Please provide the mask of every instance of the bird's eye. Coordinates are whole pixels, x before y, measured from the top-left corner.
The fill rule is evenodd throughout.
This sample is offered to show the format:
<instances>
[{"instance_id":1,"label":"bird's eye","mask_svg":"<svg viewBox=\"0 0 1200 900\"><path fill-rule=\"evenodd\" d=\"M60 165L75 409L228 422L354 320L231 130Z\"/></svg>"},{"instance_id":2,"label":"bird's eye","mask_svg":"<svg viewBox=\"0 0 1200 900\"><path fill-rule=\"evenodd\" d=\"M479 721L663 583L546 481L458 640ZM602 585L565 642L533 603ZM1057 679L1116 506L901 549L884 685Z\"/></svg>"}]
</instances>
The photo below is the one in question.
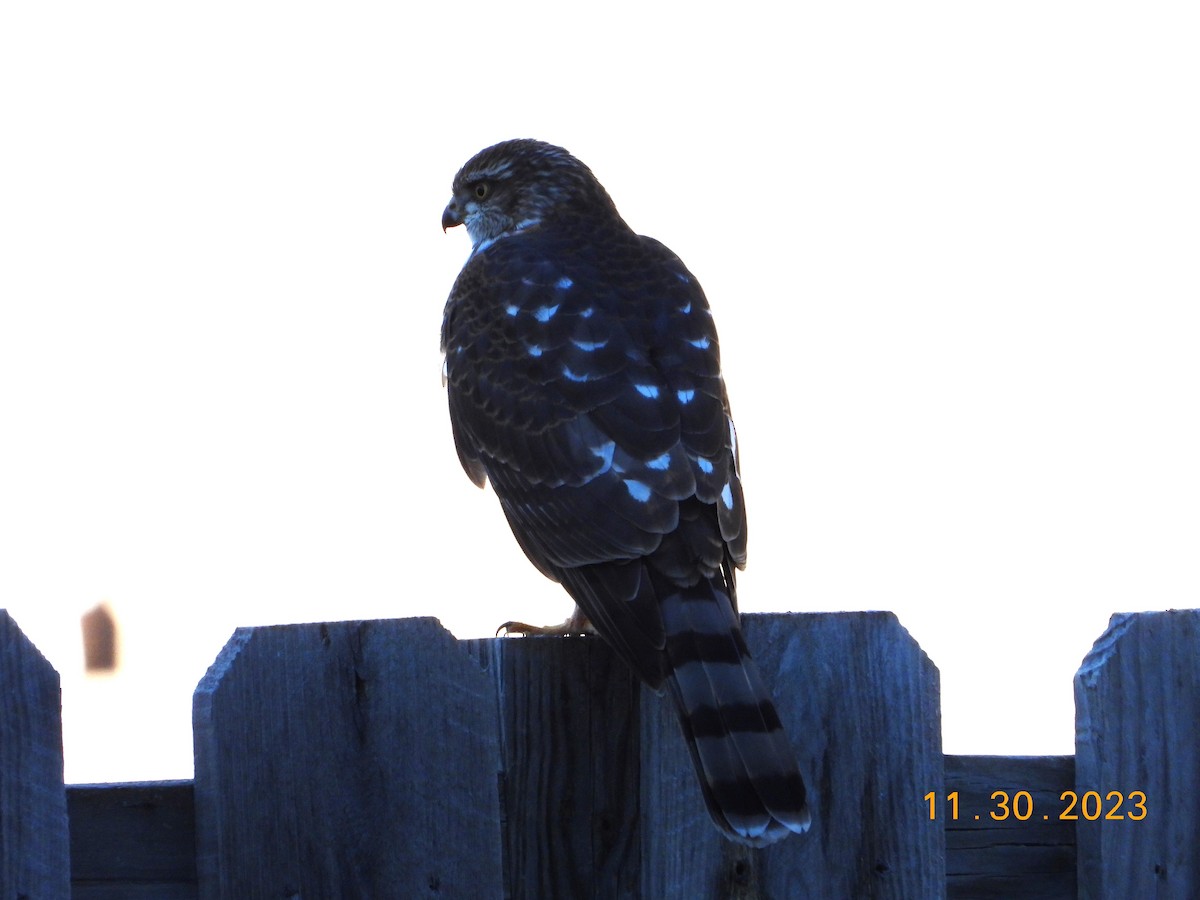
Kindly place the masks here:
<instances>
[{"instance_id":1,"label":"bird's eye","mask_svg":"<svg viewBox=\"0 0 1200 900\"><path fill-rule=\"evenodd\" d=\"M490 187L488 183L484 182L478 182L474 188L474 193L477 199L482 200L487 198L490 193Z\"/></svg>"}]
</instances>

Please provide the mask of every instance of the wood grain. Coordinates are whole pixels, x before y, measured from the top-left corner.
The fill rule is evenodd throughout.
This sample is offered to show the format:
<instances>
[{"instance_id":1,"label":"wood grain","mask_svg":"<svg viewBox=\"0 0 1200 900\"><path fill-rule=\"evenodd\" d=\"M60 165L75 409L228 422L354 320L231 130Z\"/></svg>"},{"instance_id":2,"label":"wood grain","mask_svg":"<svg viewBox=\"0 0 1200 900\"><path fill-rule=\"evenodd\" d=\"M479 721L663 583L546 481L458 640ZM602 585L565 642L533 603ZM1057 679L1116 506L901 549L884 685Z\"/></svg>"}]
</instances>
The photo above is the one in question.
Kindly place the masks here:
<instances>
[{"instance_id":1,"label":"wood grain","mask_svg":"<svg viewBox=\"0 0 1200 900\"><path fill-rule=\"evenodd\" d=\"M1076 790L1081 797L1090 790L1100 793L1103 815L1096 821L1078 820L1079 897L1089 900L1126 900L1130 898L1200 898L1200 610L1169 611L1114 615L1075 676L1076 724ZM1130 820L1129 814L1139 815L1128 796L1135 790L1145 793L1147 813L1143 821ZM1114 820L1105 818L1116 802L1108 799L1109 792L1119 792L1125 799Z\"/></svg>"},{"instance_id":2,"label":"wood grain","mask_svg":"<svg viewBox=\"0 0 1200 900\"><path fill-rule=\"evenodd\" d=\"M945 756L945 793L938 796L937 818L946 826L947 874L947 896L953 900L1073 900L1076 896L1075 824L1058 816L1065 808L1060 794L1075 787L1074 757ZM946 796L957 791L958 819L952 819ZM1007 814L993 793L1003 791L1008 797ZM1025 798L1013 800L1021 791L1029 794L1027 807Z\"/></svg>"},{"instance_id":3,"label":"wood grain","mask_svg":"<svg viewBox=\"0 0 1200 900\"><path fill-rule=\"evenodd\" d=\"M0 895L4 898L66 898L69 892L68 825L63 774L60 685L58 674L21 632L6 611L0 609Z\"/></svg>"},{"instance_id":4,"label":"wood grain","mask_svg":"<svg viewBox=\"0 0 1200 900\"><path fill-rule=\"evenodd\" d=\"M407 619L238 629L197 689L194 705L197 866L201 898L394 898L501 897L501 823L498 793L499 742L494 691L484 671L434 619Z\"/></svg>"},{"instance_id":5,"label":"wood grain","mask_svg":"<svg viewBox=\"0 0 1200 900\"><path fill-rule=\"evenodd\" d=\"M945 896L944 836L941 823L929 821L923 794L943 790L938 671L892 614L870 612L791 615L744 615L744 632L796 748L809 789L814 823L808 834L792 837L761 851L724 841L707 819L670 705L657 701L643 716L642 828L646 855L656 863L644 869L643 897L836 898L912 900Z\"/></svg>"},{"instance_id":6,"label":"wood grain","mask_svg":"<svg viewBox=\"0 0 1200 900\"><path fill-rule=\"evenodd\" d=\"M636 897L640 873L638 721L640 690L629 670L601 640L593 636L476 640L468 644L492 675L499 703L504 767L505 897L616 898Z\"/></svg>"},{"instance_id":7,"label":"wood grain","mask_svg":"<svg viewBox=\"0 0 1200 900\"><path fill-rule=\"evenodd\" d=\"M193 782L181 781L85 785L74 785L67 787L67 805L70 822L71 870L71 900L132 900L143 897L159 900L194 900L198 895L196 869Z\"/></svg>"}]
</instances>

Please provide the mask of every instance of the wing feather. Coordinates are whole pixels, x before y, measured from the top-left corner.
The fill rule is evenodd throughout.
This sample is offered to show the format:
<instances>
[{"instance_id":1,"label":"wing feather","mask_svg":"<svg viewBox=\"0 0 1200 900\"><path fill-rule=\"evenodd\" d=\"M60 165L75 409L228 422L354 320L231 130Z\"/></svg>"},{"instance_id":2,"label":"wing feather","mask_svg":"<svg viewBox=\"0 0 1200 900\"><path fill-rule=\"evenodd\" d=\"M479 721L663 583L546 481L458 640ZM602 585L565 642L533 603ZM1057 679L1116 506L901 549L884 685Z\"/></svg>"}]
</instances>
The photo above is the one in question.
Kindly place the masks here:
<instances>
[{"instance_id":1,"label":"wing feather","mask_svg":"<svg viewBox=\"0 0 1200 900\"><path fill-rule=\"evenodd\" d=\"M588 241L535 231L503 239L468 261L447 301L442 340L455 441L463 467L476 483L490 479L522 549L543 572L563 583L594 621L609 619L613 636L633 626L640 636L617 641L620 651L644 675L661 675L662 617L641 569L643 558L682 581L720 570L726 558L740 566L745 560L745 518L715 329L703 290L679 260L659 242L629 232L600 234Z\"/></svg>"}]
</instances>

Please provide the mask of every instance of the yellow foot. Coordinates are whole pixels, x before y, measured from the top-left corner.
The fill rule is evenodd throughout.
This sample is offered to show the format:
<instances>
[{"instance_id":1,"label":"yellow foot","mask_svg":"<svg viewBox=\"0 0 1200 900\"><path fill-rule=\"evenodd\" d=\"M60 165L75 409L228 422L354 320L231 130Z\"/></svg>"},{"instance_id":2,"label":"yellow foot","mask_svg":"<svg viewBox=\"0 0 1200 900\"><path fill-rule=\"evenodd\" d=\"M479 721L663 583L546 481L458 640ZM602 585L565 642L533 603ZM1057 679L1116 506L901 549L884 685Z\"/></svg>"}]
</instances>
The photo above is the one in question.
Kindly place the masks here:
<instances>
[{"instance_id":1,"label":"yellow foot","mask_svg":"<svg viewBox=\"0 0 1200 900\"><path fill-rule=\"evenodd\" d=\"M497 630L497 636L553 636L574 635L590 633L594 630L583 611L576 607L574 613L565 621L556 625L538 626L516 621L509 621L502 624Z\"/></svg>"}]
</instances>

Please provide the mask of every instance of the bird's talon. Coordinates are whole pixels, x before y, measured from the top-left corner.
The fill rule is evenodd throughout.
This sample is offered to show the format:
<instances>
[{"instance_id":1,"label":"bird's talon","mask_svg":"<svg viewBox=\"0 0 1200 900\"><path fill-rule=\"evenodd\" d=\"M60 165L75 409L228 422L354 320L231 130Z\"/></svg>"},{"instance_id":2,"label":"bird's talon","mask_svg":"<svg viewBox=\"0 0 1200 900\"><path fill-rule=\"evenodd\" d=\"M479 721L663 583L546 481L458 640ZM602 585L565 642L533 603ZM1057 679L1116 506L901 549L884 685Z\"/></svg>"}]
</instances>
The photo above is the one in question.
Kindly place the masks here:
<instances>
[{"instance_id":1,"label":"bird's talon","mask_svg":"<svg viewBox=\"0 0 1200 900\"><path fill-rule=\"evenodd\" d=\"M525 623L514 621L508 621L499 625L494 636L498 637L527 636L532 633L536 633L540 630L535 626L532 626Z\"/></svg>"}]
</instances>

